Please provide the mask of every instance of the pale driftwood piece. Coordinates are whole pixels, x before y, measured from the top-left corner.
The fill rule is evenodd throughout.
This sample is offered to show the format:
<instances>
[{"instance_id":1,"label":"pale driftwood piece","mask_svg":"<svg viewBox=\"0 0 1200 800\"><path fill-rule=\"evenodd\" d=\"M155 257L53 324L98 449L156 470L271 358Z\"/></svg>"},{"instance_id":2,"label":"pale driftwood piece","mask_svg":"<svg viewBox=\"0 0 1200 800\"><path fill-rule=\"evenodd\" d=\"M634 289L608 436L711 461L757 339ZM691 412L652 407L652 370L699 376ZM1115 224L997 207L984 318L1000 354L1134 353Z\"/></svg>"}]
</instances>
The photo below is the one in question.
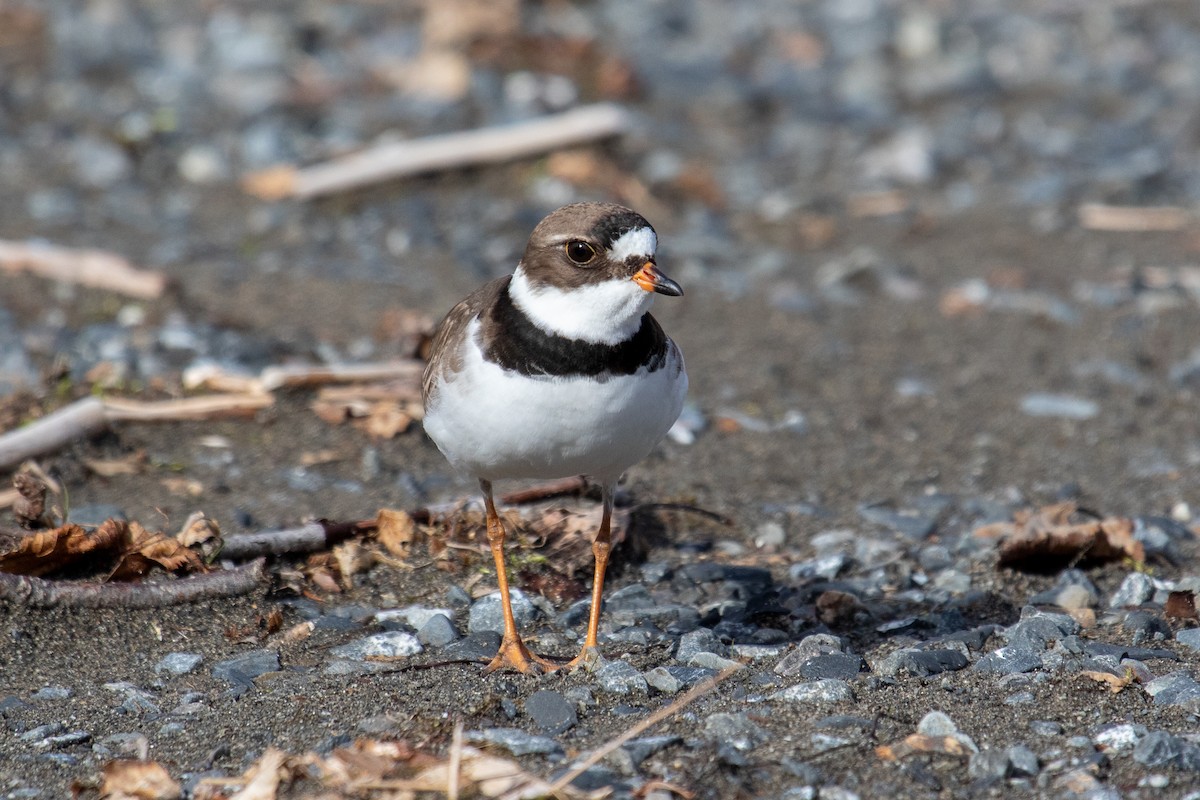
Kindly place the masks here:
<instances>
[{"instance_id":1,"label":"pale driftwood piece","mask_svg":"<svg viewBox=\"0 0 1200 800\"><path fill-rule=\"evenodd\" d=\"M137 269L127 259L112 253L91 249L73 249L40 242L20 242L0 239L0 269L9 273L26 272L42 277L115 292L140 299L155 299L163 295L168 278L160 272Z\"/></svg>"},{"instance_id":2,"label":"pale driftwood piece","mask_svg":"<svg viewBox=\"0 0 1200 800\"><path fill-rule=\"evenodd\" d=\"M304 199L320 197L403 177L443 170L510 161L625 133L630 124L628 114L616 104L601 103L582 107L558 114L513 124L380 145L284 175L275 175L280 183L270 192L254 192L261 195L289 196ZM256 176L249 176L245 184L249 187L257 181Z\"/></svg>"},{"instance_id":3,"label":"pale driftwood piece","mask_svg":"<svg viewBox=\"0 0 1200 800\"><path fill-rule=\"evenodd\" d=\"M334 383L366 382L397 379L410 380L419 385L425 362L413 359L393 362L357 364L299 365L274 366L265 368L260 375L259 383L266 392L282 388L310 387Z\"/></svg>"},{"instance_id":4,"label":"pale driftwood piece","mask_svg":"<svg viewBox=\"0 0 1200 800\"><path fill-rule=\"evenodd\" d=\"M104 401L98 398L90 397L75 402L27 425L0 436L0 469L11 469L27 459L58 449L75 439L97 433L107 427L108 419Z\"/></svg>"},{"instance_id":5,"label":"pale driftwood piece","mask_svg":"<svg viewBox=\"0 0 1200 800\"><path fill-rule=\"evenodd\" d=\"M277 555L321 551L356 534L374 528L374 520L343 523L334 523L323 521L311 522L295 528L230 535L225 537L218 557L235 560L266 555Z\"/></svg>"},{"instance_id":6,"label":"pale driftwood piece","mask_svg":"<svg viewBox=\"0 0 1200 800\"><path fill-rule=\"evenodd\" d=\"M250 416L274 403L273 395L258 393L218 394L160 401L141 401L111 398L104 401L105 413L110 421L192 421L231 417Z\"/></svg>"},{"instance_id":7,"label":"pale driftwood piece","mask_svg":"<svg viewBox=\"0 0 1200 800\"><path fill-rule=\"evenodd\" d=\"M1184 229L1191 223L1193 216L1186 208L1167 206L1149 207L1117 206L1094 203L1082 204L1079 210L1080 223L1085 229L1115 232L1168 232Z\"/></svg>"},{"instance_id":8,"label":"pale driftwood piece","mask_svg":"<svg viewBox=\"0 0 1200 800\"><path fill-rule=\"evenodd\" d=\"M79 581L60 581L0 573L0 599L35 608L61 607L80 608L154 608L247 594L262 584L265 560L261 558L237 568L194 575L176 580L132 583L99 583Z\"/></svg>"}]
</instances>

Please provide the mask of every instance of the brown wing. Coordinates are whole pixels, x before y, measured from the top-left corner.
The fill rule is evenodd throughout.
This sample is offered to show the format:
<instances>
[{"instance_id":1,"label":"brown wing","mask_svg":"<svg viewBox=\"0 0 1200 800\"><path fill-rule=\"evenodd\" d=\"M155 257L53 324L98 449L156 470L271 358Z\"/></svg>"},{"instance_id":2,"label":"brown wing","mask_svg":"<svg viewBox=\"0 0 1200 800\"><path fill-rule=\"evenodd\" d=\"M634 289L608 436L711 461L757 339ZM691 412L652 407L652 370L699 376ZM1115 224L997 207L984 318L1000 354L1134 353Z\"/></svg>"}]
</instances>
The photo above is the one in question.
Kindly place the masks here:
<instances>
[{"instance_id":1,"label":"brown wing","mask_svg":"<svg viewBox=\"0 0 1200 800\"><path fill-rule=\"evenodd\" d=\"M507 289L511 276L506 276L487 283L468 296L451 309L437 327L431 344L429 360L423 373L422 390L424 405L428 409L439 377L451 374L461 368L463 340L469 325L486 308L490 307L499 293Z\"/></svg>"}]
</instances>

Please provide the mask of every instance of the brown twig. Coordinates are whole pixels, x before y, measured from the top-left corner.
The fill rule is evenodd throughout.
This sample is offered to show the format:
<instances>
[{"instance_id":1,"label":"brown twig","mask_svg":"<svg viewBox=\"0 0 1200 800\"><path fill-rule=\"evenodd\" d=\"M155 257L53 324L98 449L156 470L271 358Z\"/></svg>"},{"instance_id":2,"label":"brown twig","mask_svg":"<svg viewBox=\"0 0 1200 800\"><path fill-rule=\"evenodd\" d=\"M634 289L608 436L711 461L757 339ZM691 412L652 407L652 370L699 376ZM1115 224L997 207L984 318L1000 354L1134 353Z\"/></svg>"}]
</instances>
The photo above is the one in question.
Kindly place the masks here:
<instances>
[{"instance_id":1,"label":"brown twig","mask_svg":"<svg viewBox=\"0 0 1200 800\"><path fill-rule=\"evenodd\" d=\"M502 494L497 501L503 505L520 505L538 501L562 495L574 495L583 492L587 487L587 481L582 475L550 481Z\"/></svg>"},{"instance_id":2,"label":"brown twig","mask_svg":"<svg viewBox=\"0 0 1200 800\"><path fill-rule=\"evenodd\" d=\"M697 699L713 690L722 682L744 667L740 665L729 667L706 681L694 687L676 701L656 712L598 748L552 784L551 791L560 791L568 787L573 781L606 756L659 722L673 715Z\"/></svg>"},{"instance_id":3,"label":"brown twig","mask_svg":"<svg viewBox=\"0 0 1200 800\"><path fill-rule=\"evenodd\" d=\"M243 181L243 188L250 193L267 200L291 197L307 199L338 193L398 178L448 169L505 162L624 133L629 127L628 114L614 104L600 103L520 123L381 145L303 169L289 167L275 168L248 175Z\"/></svg>"},{"instance_id":4,"label":"brown twig","mask_svg":"<svg viewBox=\"0 0 1200 800\"><path fill-rule=\"evenodd\" d=\"M160 272L141 270L119 255L92 249L72 249L44 243L0 240L0 270L11 273L24 271L42 277L111 291L142 299L155 299L163 295L167 282L166 276Z\"/></svg>"},{"instance_id":5,"label":"brown twig","mask_svg":"<svg viewBox=\"0 0 1200 800\"><path fill-rule=\"evenodd\" d=\"M335 523L319 520L295 528L230 535L225 538L219 557L236 560L259 556L311 552L327 549L337 543L374 527L375 520L367 520L344 523Z\"/></svg>"},{"instance_id":6,"label":"brown twig","mask_svg":"<svg viewBox=\"0 0 1200 800\"><path fill-rule=\"evenodd\" d=\"M113 398L104 400L106 416L111 421L193 421L242 416L250 416L274 403L273 395L252 393L216 394L161 401L143 401Z\"/></svg>"},{"instance_id":7,"label":"brown twig","mask_svg":"<svg viewBox=\"0 0 1200 800\"><path fill-rule=\"evenodd\" d=\"M0 598L30 607L109 608L149 608L170 606L205 600L243 595L253 591L261 585L264 569L264 559L260 559L236 568L194 575L176 580L134 583L98 583L78 581L58 581L0 573Z\"/></svg>"}]
</instances>

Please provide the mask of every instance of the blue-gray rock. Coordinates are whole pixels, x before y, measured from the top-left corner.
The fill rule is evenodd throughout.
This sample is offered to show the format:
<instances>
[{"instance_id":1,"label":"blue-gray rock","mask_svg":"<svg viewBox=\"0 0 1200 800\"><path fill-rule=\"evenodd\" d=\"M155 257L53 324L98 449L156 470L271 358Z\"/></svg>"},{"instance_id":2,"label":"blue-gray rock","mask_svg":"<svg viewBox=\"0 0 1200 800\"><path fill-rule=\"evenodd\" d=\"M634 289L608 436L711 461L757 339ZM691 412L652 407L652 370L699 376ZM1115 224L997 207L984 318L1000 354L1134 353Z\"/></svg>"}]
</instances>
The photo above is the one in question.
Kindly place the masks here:
<instances>
[{"instance_id":1,"label":"blue-gray rock","mask_svg":"<svg viewBox=\"0 0 1200 800\"><path fill-rule=\"evenodd\" d=\"M1037 755L1028 747L1019 744L1008 747L1005 751L1011 766L1011 774L1020 777L1035 777L1040 771L1040 764Z\"/></svg>"},{"instance_id":2,"label":"blue-gray rock","mask_svg":"<svg viewBox=\"0 0 1200 800\"><path fill-rule=\"evenodd\" d=\"M129 682L123 681L102 684L104 689L121 694L123 701L114 709L119 712L138 715L143 714L157 714L161 713L159 708L153 701L150 694Z\"/></svg>"},{"instance_id":3,"label":"blue-gray rock","mask_svg":"<svg viewBox=\"0 0 1200 800\"><path fill-rule=\"evenodd\" d=\"M670 734L661 735L631 739L621 747L626 753L631 764L635 768L647 758L663 749L679 744L683 741L682 737Z\"/></svg>"},{"instance_id":4,"label":"blue-gray rock","mask_svg":"<svg viewBox=\"0 0 1200 800\"><path fill-rule=\"evenodd\" d=\"M832 679L820 680L796 684L774 693L770 695L770 699L805 704L828 704L849 701L853 700L853 693L848 683L842 680Z\"/></svg>"},{"instance_id":5,"label":"blue-gray rock","mask_svg":"<svg viewBox=\"0 0 1200 800\"><path fill-rule=\"evenodd\" d=\"M0 697L0 716L5 718L16 713L31 707L28 703L13 695Z\"/></svg>"},{"instance_id":6,"label":"blue-gray rock","mask_svg":"<svg viewBox=\"0 0 1200 800\"><path fill-rule=\"evenodd\" d=\"M578 720L575 709L560 692L540 690L531 695L525 702L525 712L544 733L555 735L563 732L574 726Z\"/></svg>"},{"instance_id":7,"label":"blue-gray rock","mask_svg":"<svg viewBox=\"0 0 1200 800\"><path fill-rule=\"evenodd\" d=\"M966 655L959 650L943 649L922 650L907 648L890 654L875 664L875 671L882 675L891 676L907 674L919 677L926 677L948 671L953 671L966 668L970 662Z\"/></svg>"},{"instance_id":8,"label":"blue-gray rock","mask_svg":"<svg viewBox=\"0 0 1200 800\"><path fill-rule=\"evenodd\" d=\"M74 692L72 688L57 686L46 686L32 693L29 699L35 701L62 700L68 699L74 696Z\"/></svg>"},{"instance_id":9,"label":"blue-gray rock","mask_svg":"<svg viewBox=\"0 0 1200 800\"><path fill-rule=\"evenodd\" d=\"M281 666L278 652L270 649L262 649L247 652L235 657L221 661L213 666L212 673L214 677L235 684L251 684L255 678L267 673L279 671Z\"/></svg>"},{"instance_id":10,"label":"blue-gray rock","mask_svg":"<svg viewBox=\"0 0 1200 800\"><path fill-rule=\"evenodd\" d=\"M490 728L482 731L469 731L464 735L467 740L474 743L482 743L504 748L515 756L556 754L562 752L562 746L555 740L549 737L531 734L516 728Z\"/></svg>"},{"instance_id":11,"label":"blue-gray rock","mask_svg":"<svg viewBox=\"0 0 1200 800\"><path fill-rule=\"evenodd\" d=\"M1144 766L1152 768L1169 766L1190 771L1200 771L1200 746L1164 730L1156 730L1146 734L1133 749L1133 759Z\"/></svg>"},{"instance_id":12,"label":"blue-gray rock","mask_svg":"<svg viewBox=\"0 0 1200 800\"><path fill-rule=\"evenodd\" d=\"M1131 723L1116 723L1103 726L1092 736L1092 740L1098 748L1104 751L1121 751L1133 749L1137 744L1148 732L1144 725Z\"/></svg>"},{"instance_id":13,"label":"blue-gray rock","mask_svg":"<svg viewBox=\"0 0 1200 800\"><path fill-rule=\"evenodd\" d=\"M847 681L855 679L860 673L866 669L866 665L861 656L845 653L829 653L815 656L809 659L800 667L799 675L807 680L836 679Z\"/></svg>"},{"instance_id":14,"label":"blue-gray rock","mask_svg":"<svg viewBox=\"0 0 1200 800\"><path fill-rule=\"evenodd\" d=\"M1042 663L1041 654L1028 647L1021 647L1011 646L998 649L986 654L976 662L974 669L979 671L1004 675L1028 672L1041 667Z\"/></svg>"},{"instance_id":15,"label":"blue-gray rock","mask_svg":"<svg viewBox=\"0 0 1200 800\"><path fill-rule=\"evenodd\" d=\"M488 630L470 634L447 645L443 649L442 654L446 659L477 660L486 661L491 659L498 651L502 638L500 633Z\"/></svg>"},{"instance_id":16,"label":"blue-gray rock","mask_svg":"<svg viewBox=\"0 0 1200 800\"><path fill-rule=\"evenodd\" d=\"M660 666L647 671L643 675L649 686L665 694L674 694L680 691L683 687L683 682L673 675L664 667Z\"/></svg>"},{"instance_id":17,"label":"blue-gray rock","mask_svg":"<svg viewBox=\"0 0 1200 800\"><path fill-rule=\"evenodd\" d=\"M616 591L607 596L604 603L604 610L609 612L628 611L652 607L657 604L645 586L641 584L631 584Z\"/></svg>"},{"instance_id":18,"label":"blue-gray rock","mask_svg":"<svg viewBox=\"0 0 1200 800\"><path fill-rule=\"evenodd\" d=\"M615 660L604 663L594 674L601 689L616 694L643 693L648 691L648 684L639 671L627 662L622 660Z\"/></svg>"},{"instance_id":19,"label":"blue-gray rock","mask_svg":"<svg viewBox=\"0 0 1200 800\"><path fill-rule=\"evenodd\" d=\"M1083 570L1072 568L1063 571L1059 576L1054 586L1047 590L1033 595L1028 601L1033 605L1056 605L1066 609L1095 606L1099 600L1099 591Z\"/></svg>"},{"instance_id":20,"label":"blue-gray rock","mask_svg":"<svg viewBox=\"0 0 1200 800\"><path fill-rule=\"evenodd\" d=\"M1056 721L1042 720L1034 720L1029 723L1030 730L1035 734L1039 736L1057 736L1062 734L1064 729L1062 725Z\"/></svg>"},{"instance_id":21,"label":"blue-gray rock","mask_svg":"<svg viewBox=\"0 0 1200 800\"><path fill-rule=\"evenodd\" d=\"M503 634L504 626L501 596L499 592L494 592L479 599L471 606L468 621L468 632L473 633L484 631L492 631ZM516 588L510 588L511 602L514 618L519 629L531 624L535 620L537 612L535 606L524 592Z\"/></svg>"},{"instance_id":22,"label":"blue-gray rock","mask_svg":"<svg viewBox=\"0 0 1200 800\"><path fill-rule=\"evenodd\" d=\"M740 662L729 659L710 652L698 652L691 656L686 663L690 666L704 668L719 671L741 666Z\"/></svg>"},{"instance_id":23,"label":"blue-gray rock","mask_svg":"<svg viewBox=\"0 0 1200 800\"><path fill-rule=\"evenodd\" d=\"M989 747L971 755L968 764L968 775L975 780L990 783L998 782L1007 778L1012 772L1012 766L1007 750Z\"/></svg>"},{"instance_id":24,"label":"blue-gray rock","mask_svg":"<svg viewBox=\"0 0 1200 800\"><path fill-rule=\"evenodd\" d=\"M1030 610L1024 609L1022 618L1005 630L1005 636L1010 646L1027 646L1031 648L1042 648L1046 645L1078 633L1080 629L1078 622L1068 615L1034 610L1027 614Z\"/></svg>"},{"instance_id":25,"label":"blue-gray rock","mask_svg":"<svg viewBox=\"0 0 1200 800\"><path fill-rule=\"evenodd\" d=\"M675 656L678 661L686 664L696 654L702 652L713 653L725 657L728 653L728 647L721 642L711 629L701 627L689 632L681 636Z\"/></svg>"},{"instance_id":26,"label":"blue-gray rock","mask_svg":"<svg viewBox=\"0 0 1200 800\"><path fill-rule=\"evenodd\" d=\"M1200 649L1200 628L1187 628L1179 631L1175 637L1178 642L1188 647L1195 649Z\"/></svg>"},{"instance_id":27,"label":"blue-gray rock","mask_svg":"<svg viewBox=\"0 0 1200 800\"><path fill-rule=\"evenodd\" d=\"M1109 608L1121 608L1137 606L1146 602L1154 596L1154 587L1153 580L1142 572L1133 572L1127 575L1109 601Z\"/></svg>"},{"instance_id":28,"label":"blue-gray rock","mask_svg":"<svg viewBox=\"0 0 1200 800\"><path fill-rule=\"evenodd\" d=\"M60 749L86 743L91 740L92 736L89 732L81 730L76 730L46 737L34 743L35 748L42 750Z\"/></svg>"},{"instance_id":29,"label":"blue-gray rock","mask_svg":"<svg viewBox=\"0 0 1200 800\"><path fill-rule=\"evenodd\" d=\"M22 733L18 737L21 742L32 743L65 733L67 729L65 724L61 722L54 722L38 726Z\"/></svg>"},{"instance_id":30,"label":"blue-gray rock","mask_svg":"<svg viewBox=\"0 0 1200 800\"><path fill-rule=\"evenodd\" d=\"M457 639L459 634L452 621L447 615L439 613L428 618L417 632L417 637L422 644L433 647L442 647L449 644Z\"/></svg>"},{"instance_id":31,"label":"blue-gray rock","mask_svg":"<svg viewBox=\"0 0 1200 800\"><path fill-rule=\"evenodd\" d=\"M1152 681L1144 687L1146 692L1152 696L1154 705L1171 706L1200 707L1200 684L1189 673L1181 671L1162 676Z\"/></svg>"},{"instance_id":32,"label":"blue-gray rock","mask_svg":"<svg viewBox=\"0 0 1200 800\"><path fill-rule=\"evenodd\" d=\"M424 648L415 635L402 631L385 631L364 637L331 649L330 653L334 656L340 658L361 661L371 658L401 658L419 654Z\"/></svg>"},{"instance_id":33,"label":"blue-gray rock","mask_svg":"<svg viewBox=\"0 0 1200 800\"><path fill-rule=\"evenodd\" d=\"M424 627L430 620L438 616L442 616L448 619L453 619L453 611L448 608L441 608L416 605L409 605L404 607L380 610L373 614L374 620L378 623L400 621L417 631Z\"/></svg>"},{"instance_id":34,"label":"blue-gray rock","mask_svg":"<svg viewBox=\"0 0 1200 800\"><path fill-rule=\"evenodd\" d=\"M715 741L726 743L741 752L747 752L769 739L769 734L743 712L719 712L710 715L705 719L704 728L705 737Z\"/></svg>"},{"instance_id":35,"label":"blue-gray rock","mask_svg":"<svg viewBox=\"0 0 1200 800\"><path fill-rule=\"evenodd\" d=\"M917 728L917 733L928 736L942 737L953 736L959 732L956 724L949 715L940 711L930 711L925 714L919 722Z\"/></svg>"},{"instance_id":36,"label":"blue-gray rock","mask_svg":"<svg viewBox=\"0 0 1200 800\"><path fill-rule=\"evenodd\" d=\"M858 506L857 511L863 518L914 541L919 541L926 538L935 530L938 519L947 506L943 498L916 498L911 506L897 507L885 502L865 503Z\"/></svg>"},{"instance_id":37,"label":"blue-gray rock","mask_svg":"<svg viewBox=\"0 0 1200 800\"><path fill-rule=\"evenodd\" d=\"M1005 697L1003 701L1005 705L1020 705L1033 703L1036 699L1034 693L1027 691L1021 691Z\"/></svg>"},{"instance_id":38,"label":"blue-gray rock","mask_svg":"<svg viewBox=\"0 0 1200 800\"><path fill-rule=\"evenodd\" d=\"M183 675L191 672L203 662L203 656L199 654L180 652L174 652L166 655L154 666L155 672L167 672L177 675Z\"/></svg>"}]
</instances>

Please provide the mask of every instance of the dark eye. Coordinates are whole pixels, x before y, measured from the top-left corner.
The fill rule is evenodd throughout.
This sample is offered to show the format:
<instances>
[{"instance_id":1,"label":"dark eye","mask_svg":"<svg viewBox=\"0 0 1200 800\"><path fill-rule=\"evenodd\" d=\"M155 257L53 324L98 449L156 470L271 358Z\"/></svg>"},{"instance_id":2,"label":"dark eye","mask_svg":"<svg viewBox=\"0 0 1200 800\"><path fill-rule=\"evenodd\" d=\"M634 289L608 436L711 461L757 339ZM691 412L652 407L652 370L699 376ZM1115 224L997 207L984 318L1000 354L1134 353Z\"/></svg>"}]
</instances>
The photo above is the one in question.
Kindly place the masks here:
<instances>
[{"instance_id":1,"label":"dark eye","mask_svg":"<svg viewBox=\"0 0 1200 800\"><path fill-rule=\"evenodd\" d=\"M569 242L566 246L566 252L571 261L579 265L583 265L589 263L596 255L596 251L594 247L586 242L577 240Z\"/></svg>"}]
</instances>

